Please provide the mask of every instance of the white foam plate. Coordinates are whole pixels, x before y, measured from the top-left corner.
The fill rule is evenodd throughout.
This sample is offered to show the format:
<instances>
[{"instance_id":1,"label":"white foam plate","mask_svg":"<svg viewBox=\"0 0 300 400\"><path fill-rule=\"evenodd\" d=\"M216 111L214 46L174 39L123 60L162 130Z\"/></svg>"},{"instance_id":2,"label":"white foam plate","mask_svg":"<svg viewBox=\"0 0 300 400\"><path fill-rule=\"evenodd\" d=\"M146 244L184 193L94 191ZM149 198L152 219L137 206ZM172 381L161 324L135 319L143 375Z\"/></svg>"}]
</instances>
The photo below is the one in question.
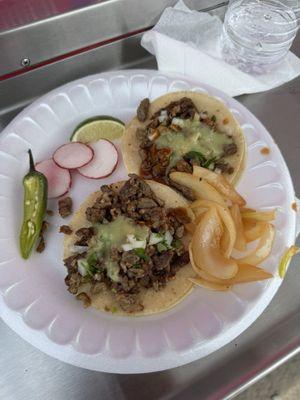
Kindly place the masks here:
<instances>
[{"instance_id":1,"label":"white foam plate","mask_svg":"<svg viewBox=\"0 0 300 400\"><path fill-rule=\"evenodd\" d=\"M156 71L129 70L104 73L86 77L58 88L43 96L21 112L6 128L0 136L0 315L11 328L27 341L44 352L65 362L93 370L122 373L138 373L162 370L185 364L210 354L235 338L252 324L268 305L281 283L277 273L279 259L286 247L294 243L296 232L296 213L290 207L295 198L292 182L284 160L275 142L259 121L242 105L218 90L196 81L164 75ZM181 303L167 312L151 316L135 318L120 317L96 311L92 308L86 309L67 291L64 282L66 271L62 262L62 237L58 232L58 227L65 222L56 215L50 219L51 227L47 235L47 248L43 254L34 253L26 263L19 257L18 242L18 233L22 216L22 200L23 196L22 179L28 168L27 149L31 148L37 161L49 158L55 149L68 140L75 126L85 118L99 114L108 114L127 122L132 118L141 99L145 97L155 98L165 93L179 90L188 90L204 92L217 97L229 107L243 128L248 143L248 157L246 169L238 188L250 206L261 209L277 208L276 229L276 240L270 257L263 263L263 267L274 274L274 279L262 282L237 285L229 293L217 293L197 288ZM88 180L74 173L71 194L76 209L84 198L101 185L126 178L123 162L110 178L96 181ZM264 155L259 151L266 146L270 148L270 154ZM52 200L48 207L53 208L58 201Z\"/></svg>"}]
</instances>

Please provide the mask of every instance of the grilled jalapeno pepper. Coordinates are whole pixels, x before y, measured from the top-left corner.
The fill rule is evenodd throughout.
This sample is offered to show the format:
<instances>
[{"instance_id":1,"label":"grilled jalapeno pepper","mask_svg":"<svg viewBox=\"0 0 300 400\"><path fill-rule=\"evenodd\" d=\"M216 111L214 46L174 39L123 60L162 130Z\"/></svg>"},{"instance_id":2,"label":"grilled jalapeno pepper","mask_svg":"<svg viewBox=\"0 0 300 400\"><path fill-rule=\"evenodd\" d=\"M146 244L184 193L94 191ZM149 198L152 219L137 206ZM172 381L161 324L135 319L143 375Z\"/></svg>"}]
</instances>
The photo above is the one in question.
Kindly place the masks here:
<instances>
[{"instance_id":1,"label":"grilled jalapeno pepper","mask_svg":"<svg viewBox=\"0 0 300 400\"><path fill-rule=\"evenodd\" d=\"M47 179L43 174L35 170L33 158L31 150L29 150L29 171L23 179L24 193L24 210L22 227L21 227L19 239L20 243L20 251L23 258L28 259L35 243L40 233L47 204Z\"/></svg>"}]
</instances>

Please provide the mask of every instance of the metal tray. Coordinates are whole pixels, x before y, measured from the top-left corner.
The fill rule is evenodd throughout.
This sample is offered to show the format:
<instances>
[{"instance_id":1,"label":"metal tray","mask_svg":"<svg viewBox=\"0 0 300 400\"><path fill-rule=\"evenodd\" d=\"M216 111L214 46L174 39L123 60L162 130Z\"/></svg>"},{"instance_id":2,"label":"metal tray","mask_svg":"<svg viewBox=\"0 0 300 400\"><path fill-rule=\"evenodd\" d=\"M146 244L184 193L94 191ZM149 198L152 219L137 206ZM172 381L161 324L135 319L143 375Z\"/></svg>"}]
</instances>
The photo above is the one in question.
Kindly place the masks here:
<instances>
[{"instance_id":1,"label":"metal tray","mask_svg":"<svg viewBox=\"0 0 300 400\"><path fill-rule=\"evenodd\" d=\"M204 359L179 368L163 372L140 375L120 375L100 373L81 369L63 363L47 356L26 343L0 321L0 398L7 400L37 400L42 398L46 400L113 399L117 400L142 398L146 400L159 399L228 399L234 396L297 353L300 349L300 310L299 271L296 266L296 261L292 262L284 282L268 308L254 324L233 342ZM155 60L139 46L140 32L132 34L52 62L48 62L41 66L23 73L12 74L10 78L0 81L0 132L13 117L25 106L44 93L59 85L82 76L109 69L132 68L156 68ZM264 93L240 96L239 100L261 120L278 144L286 160L294 182L296 193L300 194L299 156L300 150L299 128L300 124L300 78L278 88ZM173 1L161 1L161 9L157 8L151 23L155 21L162 8ZM294 43L294 52L300 56L300 36ZM223 14L225 9L218 7L216 12Z\"/></svg>"}]
</instances>

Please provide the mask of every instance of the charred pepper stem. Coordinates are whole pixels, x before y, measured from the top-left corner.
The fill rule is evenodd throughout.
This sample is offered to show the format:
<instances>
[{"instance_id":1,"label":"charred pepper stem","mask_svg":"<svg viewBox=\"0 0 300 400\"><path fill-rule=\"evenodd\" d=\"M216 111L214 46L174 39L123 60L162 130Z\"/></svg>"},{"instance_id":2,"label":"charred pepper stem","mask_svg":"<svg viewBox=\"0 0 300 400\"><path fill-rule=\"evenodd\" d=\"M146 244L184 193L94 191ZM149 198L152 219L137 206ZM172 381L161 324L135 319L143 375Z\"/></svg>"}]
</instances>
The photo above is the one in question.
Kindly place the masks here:
<instances>
[{"instance_id":1,"label":"charred pepper stem","mask_svg":"<svg viewBox=\"0 0 300 400\"><path fill-rule=\"evenodd\" d=\"M21 254L24 259L28 259L35 243L39 236L41 229L44 216L46 211L47 201L47 181L46 177L35 169L34 162L31 150L28 150L29 158L29 172L23 177L24 197L24 203L23 222L21 228L19 237Z\"/></svg>"}]
</instances>

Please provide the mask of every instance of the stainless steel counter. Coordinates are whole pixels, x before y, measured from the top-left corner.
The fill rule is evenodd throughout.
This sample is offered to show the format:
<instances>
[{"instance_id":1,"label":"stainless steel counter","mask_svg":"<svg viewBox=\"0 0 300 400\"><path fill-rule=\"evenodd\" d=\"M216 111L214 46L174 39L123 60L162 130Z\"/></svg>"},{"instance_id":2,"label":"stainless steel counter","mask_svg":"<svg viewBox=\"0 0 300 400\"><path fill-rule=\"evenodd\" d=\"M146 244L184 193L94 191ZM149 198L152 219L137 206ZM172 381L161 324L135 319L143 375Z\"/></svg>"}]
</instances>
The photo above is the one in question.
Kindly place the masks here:
<instances>
[{"instance_id":1,"label":"stainless steel counter","mask_svg":"<svg viewBox=\"0 0 300 400\"><path fill-rule=\"evenodd\" d=\"M140 399L146 400L163 399L225 399L230 398L300 350L300 294L299 285L300 279L299 258L292 262L285 280L269 307L253 325L233 342L206 358L188 365L168 371L141 375L113 375L85 370L62 363L45 355L25 342L0 321L0 400L49 400ZM34 98L63 83L82 76L104 70L124 67L149 68L155 67L155 61L138 46L139 34L130 38L118 41L113 44L98 48L40 68L4 81L0 83L0 130L26 105L30 103ZM299 156L300 152L300 78L266 93L241 96L239 100L255 114L267 128L279 145L288 165L294 182L296 193L300 194ZM300 39L299 35L293 49L300 55Z\"/></svg>"}]
</instances>

